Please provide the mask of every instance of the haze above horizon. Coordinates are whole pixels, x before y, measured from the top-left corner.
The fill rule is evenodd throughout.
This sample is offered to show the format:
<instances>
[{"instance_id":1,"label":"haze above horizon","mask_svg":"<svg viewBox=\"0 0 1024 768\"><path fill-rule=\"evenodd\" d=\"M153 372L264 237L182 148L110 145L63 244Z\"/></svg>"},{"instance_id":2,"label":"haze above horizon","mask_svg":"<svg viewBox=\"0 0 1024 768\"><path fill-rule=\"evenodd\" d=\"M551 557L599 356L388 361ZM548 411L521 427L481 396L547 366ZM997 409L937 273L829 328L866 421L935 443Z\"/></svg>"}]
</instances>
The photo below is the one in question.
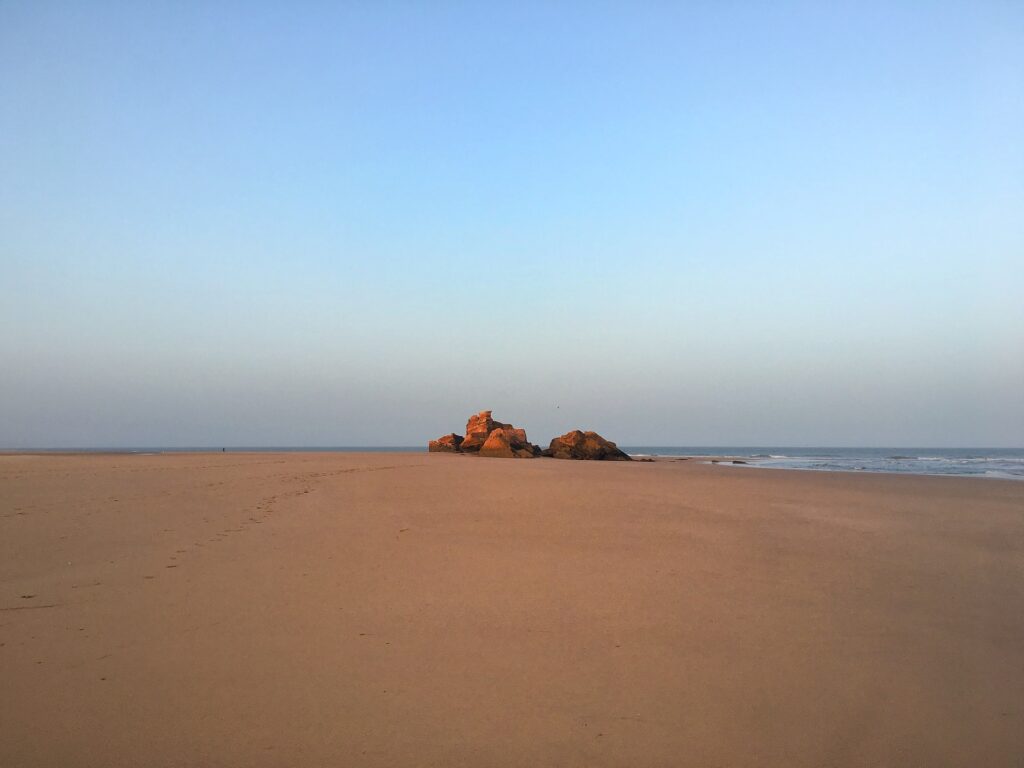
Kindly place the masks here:
<instances>
[{"instance_id":1,"label":"haze above horizon","mask_svg":"<svg viewBox=\"0 0 1024 768\"><path fill-rule=\"evenodd\" d=\"M1024 432L1024 6L1018 3L669 4L172 4L7 2L0 12L0 448L157 445L414 445L464 426L468 414L486 408L541 440L577 427L597 430L620 445L1021 446Z\"/></svg>"}]
</instances>

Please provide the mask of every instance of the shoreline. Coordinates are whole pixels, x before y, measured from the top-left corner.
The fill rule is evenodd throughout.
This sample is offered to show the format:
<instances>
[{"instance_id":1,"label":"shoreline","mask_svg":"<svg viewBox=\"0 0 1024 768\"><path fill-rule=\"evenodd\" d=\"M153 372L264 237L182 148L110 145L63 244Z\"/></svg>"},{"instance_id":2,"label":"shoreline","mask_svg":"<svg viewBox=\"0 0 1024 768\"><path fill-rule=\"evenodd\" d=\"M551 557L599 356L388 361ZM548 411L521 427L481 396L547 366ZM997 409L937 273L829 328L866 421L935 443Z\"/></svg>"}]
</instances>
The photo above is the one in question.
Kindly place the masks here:
<instances>
[{"instance_id":1,"label":"shoreline","mask_svg":"<svg viewBox=\"0 0 1024 768\"><path fill-rule=\"evenodd\" d=\"M989 449L1005 454L1018 454L1006 460L1019 462L1015 472L992 470L984 472L926 471L922 468L900 469L824 466L796 466L765 463L771 461L820 461L837 457L830 455L813 456L755 455L740 453L689 453L685 454L629 453L630 457L640 463L694 461L698 463L756 469L787 470L803 472L931 477L966 477L988 480L1024 481L1024 449ZM259 455L278 454L289 455L372 454L422 455L429 452L425 449L411 446L400 447L280 448L236 448L224 450L180 448L140 449L0 449L0 458L19 456L124 456L197 455ZM901 450L898 448L846 449L833 448L826 450L869 451ZM980 449L943 449L925 448L930 452L975 451ZM888 459L916 459L910 456L889 456ZM797 448L789 450L809 450Z\"/></svg>"}]
</instances>

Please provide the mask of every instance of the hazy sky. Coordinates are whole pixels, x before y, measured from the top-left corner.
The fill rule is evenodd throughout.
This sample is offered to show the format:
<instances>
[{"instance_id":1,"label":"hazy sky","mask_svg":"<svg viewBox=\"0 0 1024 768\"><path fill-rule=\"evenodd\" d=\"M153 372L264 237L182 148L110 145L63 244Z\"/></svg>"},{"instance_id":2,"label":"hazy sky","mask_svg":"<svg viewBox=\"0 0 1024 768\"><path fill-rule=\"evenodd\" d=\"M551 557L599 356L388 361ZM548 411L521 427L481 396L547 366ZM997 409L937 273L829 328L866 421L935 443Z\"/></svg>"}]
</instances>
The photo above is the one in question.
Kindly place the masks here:
<instances>
[{"instance_id":1,"label":"hazy sky","mask_svg":"<svg viewBox=\"0 0 1024 768\"><path fill-rule=\"evenodd\" d=\"M572 427L594 428L624 445L1024 445L1024 3L442 3L66 3L0 0L0 446L263 445L406 445L463 428L467 414L488 406L541 442Z\"/></svg>"}]
</instances>

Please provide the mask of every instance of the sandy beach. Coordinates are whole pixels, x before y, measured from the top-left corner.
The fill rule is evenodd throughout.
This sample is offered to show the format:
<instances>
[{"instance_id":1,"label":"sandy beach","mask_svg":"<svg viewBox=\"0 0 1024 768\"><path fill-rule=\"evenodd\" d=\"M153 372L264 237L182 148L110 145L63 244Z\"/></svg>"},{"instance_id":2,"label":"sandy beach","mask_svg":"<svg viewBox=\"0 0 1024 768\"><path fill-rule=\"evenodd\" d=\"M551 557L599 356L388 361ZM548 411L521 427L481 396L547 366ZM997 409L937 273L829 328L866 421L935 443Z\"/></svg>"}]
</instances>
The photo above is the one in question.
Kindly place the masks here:
<instances>
[{"instance_id":1,"label":"sandy beach","mask_svg":"<svg viewBox=\"0 0 1024 768\"><path fill-rule=\"evenodd\" d=\"M714 466L693 461L626 462L512 461L427 453L0 455L0 766L1019 766L1024 758L1024 483L998 480L801 472Z\"/></svg>"}]
</instances>

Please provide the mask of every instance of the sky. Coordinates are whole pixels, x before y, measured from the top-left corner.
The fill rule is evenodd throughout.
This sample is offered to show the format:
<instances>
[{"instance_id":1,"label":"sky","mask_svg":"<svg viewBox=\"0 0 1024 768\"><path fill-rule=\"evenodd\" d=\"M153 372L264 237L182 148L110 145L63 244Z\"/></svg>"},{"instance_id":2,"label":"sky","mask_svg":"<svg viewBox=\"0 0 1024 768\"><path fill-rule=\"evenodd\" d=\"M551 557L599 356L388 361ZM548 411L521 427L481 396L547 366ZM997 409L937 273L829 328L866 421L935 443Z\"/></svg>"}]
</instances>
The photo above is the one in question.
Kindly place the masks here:
<instances>
[{"instance_id":1,"label":"sky","mask_svg":"<svg viewBox=\"0 0 1024 768\"><path fill-rule=\"evenodd\" d=\"M1024 5L1018 2L820 3L76 2L0 1L0 447L421 445L487 407L541 444L571 428L593 429L624 445L1021 446L1024 442Z\"/></svg>"}]
</instances>

